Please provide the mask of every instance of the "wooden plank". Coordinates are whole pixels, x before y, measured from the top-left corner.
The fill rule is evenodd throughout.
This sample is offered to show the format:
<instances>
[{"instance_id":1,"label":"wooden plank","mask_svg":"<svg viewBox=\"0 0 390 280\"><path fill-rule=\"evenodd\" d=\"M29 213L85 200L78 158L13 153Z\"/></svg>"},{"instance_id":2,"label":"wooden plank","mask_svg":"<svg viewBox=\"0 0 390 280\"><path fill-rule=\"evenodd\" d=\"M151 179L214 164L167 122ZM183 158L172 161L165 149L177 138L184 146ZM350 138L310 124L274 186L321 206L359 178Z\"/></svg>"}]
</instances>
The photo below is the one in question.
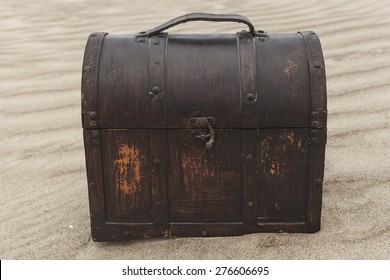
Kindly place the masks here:
<instances>
[{"instance_id":1,"label":"wooden plank","mask_svg":"<svg viewBox=\"0 0 390 280\"><path fill-rule=\"evenodd\" d=\"M244 228L242 223L202 223L198 224L194 223L171 223L169 227L169 237L177 237L184 236L191 237L189 236L197 237L201 236L202 237L231 236L236 235L244 235Z\"/></svg>"},{"instance_id":2,"label":"wooden plank","mask_svg":"<svg viewBox=\"0 0 390 280\"><path fill-rule=\"evenodd\" d=\"M306 201L308 166L308 145L309 129L261 129L258 141L258 151L259 177L258 216L262 221L276 222L274 221L282 222L287 221L291 222L291 218L296 217L297 220L301 220L306 214Z\"/></svg>"},{"instance_id":3,"label":"wooden plank","mask_svg":"<svg viewBox=\"0 0 390 280\"><path fill-rule=\"evenodd\" d=\"M137 42L132 36L108 35L105 38L101 54L98 85L99 95L99 127L107 129L150 128L151 115L150 110L152 97L149 95L148 82L148 72L149 48L147 42Z\"/></svg>"},{"instance_id":4,"label":"wooden plank","mask_svg":"<svg viewBox=\"0 0 390 280\"><path fill-rule=\"evenodd\" d=\"M167 93L167 110L166 112L168 128L190 128L189 119L193 117L213 117L216 119L215 128L241 128L240 86L239 67L237 44L235 36L227 35L218 35L218 39L205 35L194 36L188 35L176 35L169 36L167 48L166 63L166 82L165 89Z\"/></svg>"},{"instance_id":5,"label":"wooden plank","mask_svg":"<svg viewBox=\"0 0 390 280\"><path fill-rule=\"evenodd\" d=\"M152 190L150 168L150 161L149 130L133 129L131 130L100 130L102 144L101 148L102 152L104 184L104 191L105 195L104 199L106 208L106 222L140 223L152 222L152 216L151 212L152 206Z\"/></svg>"},{"instance_id":6,"label":"wooden plank","mask_svg":"<svg viewBox=\"0 0 390 280\"><path fill-rule=\"evenodd\" d=\"M241 155L241 130L215 130L216 135L215 142L210 150L205 147L205 142L196 137L201 129L191 129L181 130L171 129L167 131L168 156L167 165L168 170L169 222L202 222L206 223L215 222L242 222L242 193L241 178L242 174Z\"/></svg>"}]
</instances>

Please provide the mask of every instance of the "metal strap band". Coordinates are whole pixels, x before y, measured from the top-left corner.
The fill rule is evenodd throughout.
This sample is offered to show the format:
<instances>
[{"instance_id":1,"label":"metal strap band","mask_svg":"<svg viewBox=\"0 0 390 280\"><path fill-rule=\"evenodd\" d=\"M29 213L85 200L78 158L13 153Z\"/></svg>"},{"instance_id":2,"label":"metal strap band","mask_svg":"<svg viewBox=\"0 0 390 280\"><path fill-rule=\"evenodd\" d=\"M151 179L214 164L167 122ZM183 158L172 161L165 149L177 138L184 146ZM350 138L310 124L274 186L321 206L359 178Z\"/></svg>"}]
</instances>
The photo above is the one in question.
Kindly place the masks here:
<instances>
[{"instance_id":1,"label":"metal strap band","mask_svg":"<svg viewBox=\"0 0 390 280\"><path fill-rule=\"evenodd\" d=\"M249 32L239 32L237 35L238 42L240 73L241 102L242 112L242 127L257 127L257 119L253 116L256 116L254 103L258 100L257 91L256 66L256 61L255 40Z\"/></svg>"},{"instance_id":2,"label":"metal strap band","mask_svg":"<svg viewBox=\"0 0 390 280\"><path fill-rule=\"evenodd\" d=\"M167 40L167 34L160 34L158 35L152 36L149 40L149 93L151 96L151 128L165 128L165 61L165 55Z\"/></svg>"},{"instance_id":3,"label":"metal strap band","mask_svg":"<svg viewBox=\"0 0 390 280\"><path fill-rule=\"evenodd\" d=\"M103 32L101 33L92 33L89 38L87 44L84 56L83 67L81 94L82 104L82 120L83 128L89 129L98 128L98 79L99 65L100 55L104 38L108 34Z\"/></svg>"},{"instance_id":4,"label":"metal strap band","mask_svg":"<svg viewBox=\"0 0 390 280\"><path fill-rule=\"evenodd\" d=\"M325 72L325 68L323 56L320 42L317 36L314 32L299 32L302 36L305 43L308 55L309 68L310 72L311 94L311 127L316 128L321 128L326 127L327 113L326 79Z\"/></svg>"}]
</instances>

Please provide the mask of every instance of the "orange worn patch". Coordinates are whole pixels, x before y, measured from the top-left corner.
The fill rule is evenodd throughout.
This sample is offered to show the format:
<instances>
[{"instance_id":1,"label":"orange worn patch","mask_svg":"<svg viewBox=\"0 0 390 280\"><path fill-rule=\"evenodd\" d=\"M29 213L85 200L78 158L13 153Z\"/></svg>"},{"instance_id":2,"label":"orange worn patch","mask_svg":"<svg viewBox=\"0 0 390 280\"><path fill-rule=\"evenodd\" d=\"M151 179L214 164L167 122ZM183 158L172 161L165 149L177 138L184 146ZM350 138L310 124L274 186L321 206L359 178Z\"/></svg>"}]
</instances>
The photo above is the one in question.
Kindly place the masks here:
<instances>
[{"instance_id":1,"label":"orange worn patch","mask_svg":"<svg viewBox=\"0 0 390 280\"><path fill-rule=\"evenodd\" d=\"M136 147L130 147L124 144L119 147L118 154L118 158L114 162L116 173L116 182L119 189L122 194L129 195L134 195L138 191L140 191L140 187L142 178L141 169L141 163L144 158Z\"/></svg>"},{"instance_id":2,"label":"orange worn patch","mask_svg":"<svg viewBox=\"0 0 390 280\"><path fill-rule=\"evenodd\" d=\"M275 163L274 161L271 165L270 174L272 175L276 174L280 174L280 163Z\"/></svg>"},{"instance_id":3,"label":"orange worn patch","mask_svg":"<svg viewBox=\"0 0 390 280\"><path fill-rule=\"evenodd\" d=\"M293 139L294 133L292 131L290 132L285 136L290 140L290 144L292 145L294 141L294 137Z\"/></svg>"}]
</instances>

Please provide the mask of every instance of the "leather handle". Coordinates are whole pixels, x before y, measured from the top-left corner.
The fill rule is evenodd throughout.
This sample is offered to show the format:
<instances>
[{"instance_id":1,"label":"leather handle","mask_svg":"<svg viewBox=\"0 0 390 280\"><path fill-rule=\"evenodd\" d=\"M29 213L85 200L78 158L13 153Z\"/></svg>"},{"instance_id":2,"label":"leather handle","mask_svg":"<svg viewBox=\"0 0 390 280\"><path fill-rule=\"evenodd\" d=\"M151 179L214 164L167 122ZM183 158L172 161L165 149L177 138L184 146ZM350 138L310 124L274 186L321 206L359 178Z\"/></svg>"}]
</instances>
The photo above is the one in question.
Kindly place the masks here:
<instances>
[{"instance_id":1,"label":"leather handle","mask_svg":"<svg viewBox=\"0 0 390 280\"><path fill-rule=\"evenodd\" d=\"M249 31L254 37L259 35L255 29L253 25L249 20L249 19L243 16L236 14L222 14L200 13L192 13L181 16L177 17L165 23L147 31L141 32L140 31L139 35L143 35L149 37L158 34L167 29L176 25L190 21L204 21L225 22L233 22L244 23L249 27Z\"/></svg>"}]
</instances>

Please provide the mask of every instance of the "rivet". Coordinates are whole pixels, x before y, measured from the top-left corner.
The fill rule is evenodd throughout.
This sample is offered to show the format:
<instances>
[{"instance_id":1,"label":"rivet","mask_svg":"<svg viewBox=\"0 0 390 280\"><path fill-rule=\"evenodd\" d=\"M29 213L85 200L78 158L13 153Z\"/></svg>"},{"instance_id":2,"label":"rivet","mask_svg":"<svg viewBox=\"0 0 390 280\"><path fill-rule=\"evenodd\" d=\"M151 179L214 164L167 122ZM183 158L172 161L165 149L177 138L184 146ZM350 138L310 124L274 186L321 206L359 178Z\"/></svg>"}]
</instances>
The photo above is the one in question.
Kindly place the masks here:
<instances>
[{"instance_id":1,"label":"rivet","mask_svg":"<svg viewBox=\"0 0 390 280\"><path fill-rule=\"evenodd\" d=\"M90 119L95 119L97 117L97 113L93 111L92 110L89 114Z\"/></svg>"},{"instance_id":2,"label":"rivet","mask_svg":"<svg viewBox=\"0 0 390 280\"><path fill-rule=\"evenodd\" d=\"M315 183L318 187L319 186L323 183L323 180L319 178L320 179L316 179Z\"/></svg>"},{"instance_id":3,"label":"rivet","mask_svg":"<svg viewBox=\"0 0 390 280\"><path fill-rule=\"evenodd\" d=\"M153 44L155 45L157 45L161 42L157 39L159 38L153 38Z\"/></svg>"},{"instance_id":4,"label":"rivet","mask_svg":"<svg viewBox=\"0 0 390 280\"><path fill-rule=\"evenodd\" d=\"M85 68L84 66L84 70L87 74L88 73L91 71L91 67L90 66L86 66Z\"/></svg>"},{"instance_id":5,"label":"rivet","mask_svg":"<svg viewBox=\"0 0 390 280\"><path fill-rule=\"evenodd\" d=\"M319 113L315 111L316 112L312 112L312 118L317 119L318 119L319 115Z\"/></svg>"},{"instance_id":6,"label":"rivet","mask_svg":"<svg viewBox=\"0 0 390 280\"><path fill-rule=\"evenodd\" d=\"M152 89L152 93L155 94L159 94L161 91L159 87L158 86L154 86Z\"/></svg>"},{"instance_id":7,"label":"rivet","mask_svg":"<svg viewBox=\"0 0 390 280\"><path fill-rule=\"evenodd\" d=\"M318 143L318 139L316 138L311 138L311 141L310 142L314 144L317 144Z\"/></svg>"},{"instance_id":8,"label":"rivet","mask_svg":"<svg viewBox=\"0 0 390 280\"><path fill-rule=\"evenodd\" d=\"M242 39L242 42L247 43L251 42L250 41L250 39L246 38Z\"/></svg>"},{"instance_id":9,"label":"rivet","mask_svg":"<svg viewBox=\"0 0 390 280\"><path fill-rule=\"evenodd\" d=\"M138 38L137 42L143 43L147 40L143 37L139 38Z\"/></svg>"},{"instance_id":10,"label":"rivet","mask_svg":"<svg viewBox=\"0 0 390 280\"><path fill-rule=\"evenodd\" d=\"M99 132L97 131L92 131L91 136L93 139L98 139L99 137Z\"/></svg>"},{"instance_id":11,"label":"rivet","mask_svg":"<svg viewBox=\"0 0 390 280\"><path fill-rule=\"evenodd\" d=\"M205 231L201 231L201 236L206 237L208 233L208 232L204 230Z\"/></svg>"},{"instance_id":12,"label":"rivet","mask_svg":"<svg viewBox=\"0 0 390 280\"><path fill-rule=\"evenodd\" d=\"M254 203L251 201L250 200L247 204L247 205L249 208L253 207Z\"/></svg>"},{"instance_id":13,"label":"rivet","mask_svg":"<svg viewBox=\"0 0 390 280\"><path fill-rule=\"evenodd\" d=\"M157 66L159 66L160 63L157 61L153 63Z\"/></svg>"},{"instance_id":14,"label":"rivet","mask_svg":"<svg viewBox=\"0 0 390 280\"><path fill-rule=\"evenodd\" d=\"M95 127L97 126L97 122L95 121L91 121L89 122L90 126Z\"/></svg>"},{"instance_id":15,"label":"rivet","mask_svg":"<svg viewBox=\"0 0 390 280\"><path fill-rule=\"evenodd\" d=\"M156 206L157 208L161 208L162 207L162 203L160 202L156 202Z\"/></svg>"},{"instance_id":16,"label":"rivet","mask_svg":"<svg viewBox=\"0 0 390 280\"><path fill-rule=\"evenodd\" d=\"M319 126L319 122L317 121L313 121L312 124L313 127L318 127Z\"/></svg>"},{"instance_id":17,"label":"rivet","mask_svg":"<svg viewBox=\"0 0 390 280\"><path fill-rule=\"evenodd\" d=\"M262 36L258 38L260 39L259 40L263 42L265 42L269 40L269 36Z\"/></svg>"},{"instance_id":18,"label":"rivet","mask_svg":"<svg viewBox=\"0 0 390 280\"><path fill-rule=\"evenodd\" d=\"M89 189L92 190L96 189L96 184L94 183L90 183L89 185Z\"/></svg>"},{"instance_id":19,"label":"rivet","mask_svg":"<svg viewBox=\"0 0 390 280\"><path fill-rule=\"evenodd\" d=\"M245 162L251 163L249 162L253 162L253 158L252 155L247 155L245 159L247 161Z\"/></svg>"},{"instance_id":20,"label":"rivet","mask_svg":"<svg viewBox=\"0 0 390 280\"><path fill-rule=\"evenodd\" d=\"M321 66L322 66L320 62L314 62L314 64L313 64L315 68L321 68Z\"/></svg>"},{"instance_id":21,"label":"rivet","mask_svg":"<svg viewBox=\"0 0 390 280\"><path fill-rule=\"evenodd\" d=\"M251 102L255 100L256 97L255 94L251 93L248 93L246 96L247 101Z\"/></svg>"}]
</instances>

